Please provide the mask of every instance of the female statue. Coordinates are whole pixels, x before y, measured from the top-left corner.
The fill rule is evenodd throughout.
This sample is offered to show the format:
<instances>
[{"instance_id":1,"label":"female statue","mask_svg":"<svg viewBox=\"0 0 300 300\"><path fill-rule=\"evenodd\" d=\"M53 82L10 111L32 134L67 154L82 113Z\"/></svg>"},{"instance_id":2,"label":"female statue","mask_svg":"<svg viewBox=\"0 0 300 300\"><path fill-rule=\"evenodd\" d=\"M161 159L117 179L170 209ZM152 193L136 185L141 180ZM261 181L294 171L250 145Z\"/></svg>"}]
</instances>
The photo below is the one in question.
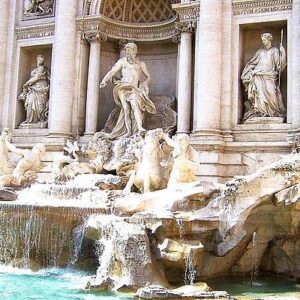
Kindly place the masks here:
<instances>
[{"instance_id":1,"label":"female statue","mask_svg":"<svg viewBox=\"0 0 300 300\"><path fill-rule=\"evenodd\" d=\"M280 71L281 72L286 68L286 53L284 48L281 43L279 49L272 45L273 36L269 33L263 33L261 37L264 48L258 50L254 57L248 62L243 71L241 78L245 86L249 102L247 110L244 117L245 120L255 117L285 117L285 108L283 104L282 97L278 80Z\"/></svg>"},{"instance_id":2,"label":"female statue","mask_svg":"<svg viewBox=\"0 0 300 300\"><path fill-rule=\"evenodd\" d=\"M17 99L25 101L26 119L21 125L28 124L38 124L38 127L46 127L48 115L49 86L50 74L49 70L44 65L44 58L42 55L38 55L36 59L37 63L37 67L31 71L31 77L23 86L23 91Z\"/></svg>"}]
</instances>

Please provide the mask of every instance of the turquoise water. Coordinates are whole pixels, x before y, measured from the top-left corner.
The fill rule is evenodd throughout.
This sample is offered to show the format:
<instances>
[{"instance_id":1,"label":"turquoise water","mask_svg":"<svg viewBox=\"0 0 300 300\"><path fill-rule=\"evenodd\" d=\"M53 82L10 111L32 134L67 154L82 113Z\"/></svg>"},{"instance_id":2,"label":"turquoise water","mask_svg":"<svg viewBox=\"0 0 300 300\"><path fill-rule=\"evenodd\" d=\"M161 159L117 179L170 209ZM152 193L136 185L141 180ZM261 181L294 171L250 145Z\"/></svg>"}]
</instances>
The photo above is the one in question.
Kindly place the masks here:
<instances>
[{"instance_id":1,"label":"turquoise water","mask_svg":"<svg viewBox=\"0 0 300 300\"><path fill-rule=\"evenodd\" d=\"M128 294L98 293L87 291L81 289L89 278L89 274L80 271L61 269L47 269L35 272L4 266L0 266L0 300L37 300L41 299L50 300L121 300L127 300L132 299ZM233 296L239 299L261 299L265 297L268 299L293 300L300 299L300 286L293 281L275 277L257 277L254 283L254 286L250 286L249 277L226 277L216 278L208 280L209 286L216 290L225 290Z\"/></svg>"},{"instance_id":2,"label":"turquoise water","mask_svg":"<svg viewBox=\"0 0 300 300\"><path fill-rule=\"evenodd\" d=\"M88 274L76 271L57 269L52 269L42 270L38 272L34 272L7 267L0 267L0 300L36 300L40 299L49 300L97 300L101 299L106 300L124 299L129 299L129 297L123 297L119 294L117 295L110 293L94 293L80 289L88 279Z\"/></svg>"},{"instance_id":3,"label":"turquoise water","mask_svg":"<svg viewBox=\"0 0 300 300\"><path fill-rule=\"evenodd\" d=\"M250 277L243 277L233 276L231 277L223 277L211 279L207 281L208 285L212 288L218 290L226 290L229 294L238 298L239 299L262 299L262 297L273 300L277 299L284 300L293 300L300 299L300 286L293 280L286 279L274 276L260 276L256 278L251 287L250 282Z\"/></svg>"}]
</instances>

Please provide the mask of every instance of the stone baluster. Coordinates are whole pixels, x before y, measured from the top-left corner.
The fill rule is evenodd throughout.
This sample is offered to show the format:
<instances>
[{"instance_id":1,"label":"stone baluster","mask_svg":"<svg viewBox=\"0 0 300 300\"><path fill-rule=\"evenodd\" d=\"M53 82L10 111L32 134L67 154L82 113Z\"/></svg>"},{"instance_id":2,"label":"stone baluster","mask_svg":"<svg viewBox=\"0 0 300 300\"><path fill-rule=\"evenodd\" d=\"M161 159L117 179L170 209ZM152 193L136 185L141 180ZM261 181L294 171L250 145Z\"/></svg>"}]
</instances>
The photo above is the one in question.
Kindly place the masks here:
<instances>
[{"instance_id":1,"label":"stone baluster","mask_svg":"<svg viewBox=\"0 0 300 300\"><path fill-rule=\"evenodd\" d=\"M222 1L218 0L201 0L200 5L199 33L198 54L198 62L202 64L197 73L197 81L198 87L196 91L197 95L196 122L194 130L195 138L202 140L220 140L220 106L222 82Z\"/></svg>"},{"instance_id":2,"label":"stone baluster","mask_svg":"<svg viewBox=\"0 0 300 300\"><path fill-rule=\"evenodd\" d=\"M100 64L101 46L101 42L106 41L107 37L99 32L90 32L84 33L84 38L90 45L89 65L88 74L87 100L86 105L86 114L85 131L85 135L92 135L97 132L98 109L99 105L100 92L99 88L100 80Z\"/></svg>"},{"instance_id":3,"label":"stone baluster","mask_svg":"<svg viewBox=\"0 0 300 300\"><path fill-rule=\"evenodd\" d=\"M50 136L64 137L70 135L71 131L72 117L72 105L74 95L75 77L75 61L76 57L75 53L76 49L76 27L77 1L67 1L62 0L57 1L56 12L56 18L54 44L52 59L52 69L50 90L49 113L49 132Z\"/></svg>"},{"instance_id":4,"label":"stone baluster","mask_svg":"<svg viewBox=\"0 0 300 300\"><path fill-rule=\"evenodd\" d=\"M192 22L188 22L184 23L183 22L179 23L176 23L176 27L180 32L180 42L178 70L178 118L177 133L189 133L190 131L191 116L192 96L192 45L193 29L194 27Z\"/></svg>"}]
</instances>

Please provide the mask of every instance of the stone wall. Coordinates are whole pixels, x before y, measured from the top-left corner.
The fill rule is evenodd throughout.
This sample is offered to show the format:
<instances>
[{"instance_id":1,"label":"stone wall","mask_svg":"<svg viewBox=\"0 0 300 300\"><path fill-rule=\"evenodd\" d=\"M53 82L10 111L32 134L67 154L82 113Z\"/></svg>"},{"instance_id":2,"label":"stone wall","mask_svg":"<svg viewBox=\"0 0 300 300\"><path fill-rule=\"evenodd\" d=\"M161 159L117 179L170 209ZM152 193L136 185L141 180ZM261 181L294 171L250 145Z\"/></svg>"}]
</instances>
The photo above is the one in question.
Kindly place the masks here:
<instances>
[{"instance_id":1,"label":"stone wall","mask_svg":"<svg viewBox=\"0 0 300 300\"><path fill-rule=\"evenodd\" d=\"M146 23L128 23L127 19L122 22L100 16L100 1L70 1L66 4L61 0L53 1L53 11L46 6L29 9L26 16L24 10L29 1L19 0L14 2L5 0L1 11L0 32L1 37L0 48L0 94L1 128L8 127L13 128L14 142L28 148L38 141L46 142L50 151L57 151L62 147L69 136L83 135L82 141L87 141L92 131L100 131L113 107L111 86L98 92L98 86L104 75L118 59L122 51L120 47L124 42L135 41L139 48L140 59L146 62L151 75L150 95L176 95L178 102L178 131L191 133L192 141L199 154L199 175L204 179L222 181L236 174L245 174L291 150L286 138L297 133L300 127L299 86L300 79L299 62L299 26L300 0L270 0L256 1L228 0L212 2L208 0L171 2L176 16L162 22ZM240 78L243 67L261 46L259 36L261 32L270 31L274 34L274 44L279 45L281 27L285 30L283 44L287 51L287 68L281 78L281 88L287 112L285 124L241 124L245 96ZM24 119L24 108L16 99L34 64L34 57L42 53L46 58L45 64L51 71L49 129L23 131L17 128ZM101 45L94 46L82 38L83 33L99 33L98 41ZM96 67L90 72L93 65L88 60L100 64L100 79Z\"/></svg>"}]
</instances>

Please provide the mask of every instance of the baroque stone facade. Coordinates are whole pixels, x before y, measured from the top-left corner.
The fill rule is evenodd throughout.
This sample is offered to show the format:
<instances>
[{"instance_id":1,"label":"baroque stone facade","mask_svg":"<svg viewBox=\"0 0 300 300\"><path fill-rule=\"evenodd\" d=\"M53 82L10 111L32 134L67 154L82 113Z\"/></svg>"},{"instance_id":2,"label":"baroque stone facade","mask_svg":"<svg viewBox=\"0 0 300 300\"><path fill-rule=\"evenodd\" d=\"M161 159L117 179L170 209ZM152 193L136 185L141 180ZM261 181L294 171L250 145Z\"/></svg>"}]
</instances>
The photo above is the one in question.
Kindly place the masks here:
<instances>
[{"instance_id":1,"label":"baroque stone facade","mask_svg":"<svg viewBox=\"0 0 300 300\"><path fill-rule=\"evenodd\" d=\"M161 0L157 1L133 0L84 0L74 1L52 0L38 1L20 0L14 1L4 0L0 14L0 97L1 129L8 127L12 129L13 141L22 147L32 147L37 141L47 144L46 164L53 160L53 152L58 151L71 135L81 143L87 142L91 135L105 128L106 122L114 108L111 89L99 89L100 81L117 60L124 56L123 44L136 41L141 59L147 64L151 78L149 95L154 99L177 99L177 133L189 133L193 147L198 151L198 177L212 181L223 181L235 175L245 175L291 151L290 141L300 130L300 35L300 0L195 0ZM243 68L261 47L260 37L261 33L272 33L273 45L279 50L279 43L286 49L287 67L281 72L280 87L285 113L283 123L269 122L243 123L246 95L241 77ZM30 76L30 72L35 66L35 58L42 54L51 73L49 96L48 128L20 129L19 125L25 121L26 113L23 104L16 100L22 91L22 86Z\"/></svg>"}]
</instances>

